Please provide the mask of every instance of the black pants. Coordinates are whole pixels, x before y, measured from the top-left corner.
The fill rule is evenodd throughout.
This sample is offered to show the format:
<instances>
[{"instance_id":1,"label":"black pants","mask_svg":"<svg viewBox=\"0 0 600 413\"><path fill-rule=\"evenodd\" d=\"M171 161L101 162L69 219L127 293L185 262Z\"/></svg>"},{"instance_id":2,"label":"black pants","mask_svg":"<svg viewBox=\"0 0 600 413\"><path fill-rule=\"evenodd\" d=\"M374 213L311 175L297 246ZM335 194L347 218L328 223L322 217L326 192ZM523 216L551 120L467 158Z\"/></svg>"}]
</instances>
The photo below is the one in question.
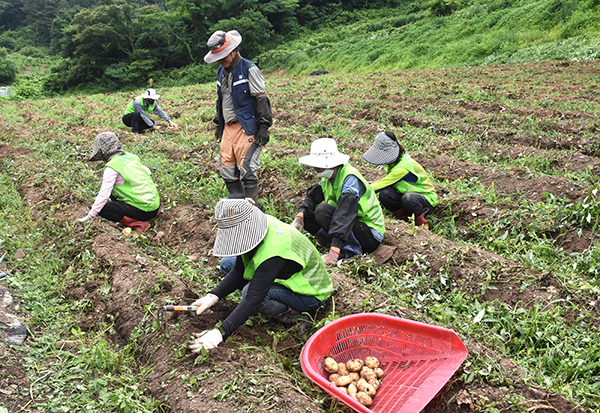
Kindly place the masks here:
<instances>
[{"instance_id":1,"label":"black pants","mask_svg":"<svg viewBox=\"0 0 600 413\"><path fill-rule=\"evenodd\" d=\"M157 216L159 208L153 211L144 211L122 201L117 200L111 195L111 201L107 202L98 215L113 222L120 222L126 216L141 221L149 221Z\"/></svg>"},{"instance_id":2,"label":"black pants","mask_svg":"<svg viewBox=\"0 0 600 413\"><path fill-rule=\"evenodd\" d=\"M389 187L379 191L379 198L381 205L390 211L393 212L403 208L408 216L414 215L419 216L428 209L427 214L432 213L434 208L429 202L426 197L421 194L413 193L401 194L394 187Z\"/></svg>"},{"instance_id":3,"label":"black pants","mask_svg":"<svg viewBox=\"0 0 600 413\"><path fill-rule=\"evenodd\" d=\"M154 122L152 126L148 126L141 116L140 112L135 111L124 115L121 119L126 126L131 127L131 131L135 133L141 133L143 130L151 128L154 126Z\"/></svg>"},{"instance_id":4,"label":"black pants","mask_svg":"<svg viewBox=\"0 0 600 413\"><path fill-rule=\"evenodd\" d=\"M314 213L315 214L305 213L304 222L304 229L314 236L321 228L328 232L330 227L331 222L336 209L335 207L329 204L322 202L316 206ZM352 228L352 232L358 241L360 243L364 253L371 253L379 247L380 242L375 239L370 227L357 219L355 219Z\"/></svg>"}]
</instances>

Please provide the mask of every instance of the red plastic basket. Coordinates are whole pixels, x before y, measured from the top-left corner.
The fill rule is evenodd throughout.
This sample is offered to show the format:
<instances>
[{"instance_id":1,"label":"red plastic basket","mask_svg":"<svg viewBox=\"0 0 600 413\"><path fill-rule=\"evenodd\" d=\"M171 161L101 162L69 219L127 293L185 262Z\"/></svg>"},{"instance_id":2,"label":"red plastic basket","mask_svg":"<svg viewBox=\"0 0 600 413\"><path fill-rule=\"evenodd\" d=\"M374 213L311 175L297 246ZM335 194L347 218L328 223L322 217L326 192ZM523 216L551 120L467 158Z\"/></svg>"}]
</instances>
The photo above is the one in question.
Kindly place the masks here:
<instances>
[{"instance_id":1,"label":"red plastic basket","mask_svg":"<svg viewBox=\"0 0 600 413\"><path fill-rule=\"evenodd\" d=\"M302 369L309 379L356 411L364 413L413 413L421 411L446 383L466 358L468 353L464 344L452 330L381 314L365 313L343 317L328 324L316 332L307 342L302 350L301 359ZM323 368L325 354L339 362L345 362L354 358L364 359L368 355L378 357L385 375L369 409L328 382L328 374Z\"/></svg>"}]
</instances>

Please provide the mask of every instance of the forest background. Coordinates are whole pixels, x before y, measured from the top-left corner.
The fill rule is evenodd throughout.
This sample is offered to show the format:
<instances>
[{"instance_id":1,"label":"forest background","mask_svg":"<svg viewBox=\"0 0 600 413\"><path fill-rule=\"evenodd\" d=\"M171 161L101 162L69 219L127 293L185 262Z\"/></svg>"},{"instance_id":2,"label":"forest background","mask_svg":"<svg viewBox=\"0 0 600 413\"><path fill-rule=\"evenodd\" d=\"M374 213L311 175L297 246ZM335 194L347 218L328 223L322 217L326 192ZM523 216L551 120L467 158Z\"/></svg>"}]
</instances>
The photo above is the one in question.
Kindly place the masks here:
<instances>
[{"instance_id":1,"label":"forest background","mask_svg":"<svg viewBox=\"0 0 600 413\"><path fill-rule=\"evenodd\" d=\"M314 70L346 72L465 66L555 60L582 60L599 58L600 0L491 0L436 0L416 1L394 0L352 0L335 2L311 0L9 0L0 2L0 85L11 85L16 97L31 98L69 91L101 92L140 89L151 77L161 86L173 86L207 82L213 79L216 68L203 62L208 36L217 29L236 29L244 36L240 49L243 56L253 59L267 72L284 69L293 74L307 74Z\"/></svg>"}]
</instances>

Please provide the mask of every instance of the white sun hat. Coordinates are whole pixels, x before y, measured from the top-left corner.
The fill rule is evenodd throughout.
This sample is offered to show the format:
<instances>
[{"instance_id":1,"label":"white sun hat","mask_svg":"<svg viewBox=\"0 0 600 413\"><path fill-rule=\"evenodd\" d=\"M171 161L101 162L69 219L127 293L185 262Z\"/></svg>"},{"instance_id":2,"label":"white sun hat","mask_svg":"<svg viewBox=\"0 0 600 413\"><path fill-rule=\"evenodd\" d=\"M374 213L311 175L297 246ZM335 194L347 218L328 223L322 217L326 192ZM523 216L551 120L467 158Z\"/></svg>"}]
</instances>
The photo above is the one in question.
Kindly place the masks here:
<instances>
[{"instance_id":1,"label":"white sun hat","mask_svg":"<svg viewBox=\"0 0 600 413\"><path fill-rule=\"evenodd\" d=\"M268 219L266 215L250 202L245 199L222 199L215 207L215 216L218 226L215 242L213 249L213 255L219 257L225 257L238 256L247 253L253 249L265 238L268 228Z\"/></svg>"},{"instance_id":2,"label":"white sun hat","mask_svg":"<svg viewBox=\"0 0 600 413\"><path fill-rule=\"evenodd\" d=\"M400 147L397 141L393 139L385 132L380 132L376 137L373 144L361 157L367 162L374 165L387 165L397 160L400 151Z\"/></svg>"},{"instance_id":3,"label":"white sun hat","mask_svg":"<svg viewBox=\"0 0 600 413\"><path fill-rule=\"evenodd\" d=\"M299 159L299 163L318 168L330 169L347 163L350 157L348 155L340 153L337 147L335 140L330 138L321 138L316 140L311 144L310 155L301 157Z\"/></svg>"},{"instance_id":4,"label":"white sun hat","mask_svg":"<svg viewBox=\"0 0 600 413\"><path fill-rule=\"evenodd\" d=\"M242 37L237 30L232 30L228 32L217 30L211 36L207 42L207 46L211 50L205 55L204 59L206 63L213 63L226 57L241 43Z\"/></svg>"},{"instance_id":5,"label":"white sun hat","mask_svg":"<svg viewBox=\"0 0 600 413\"><path fill-rule=\"evenodd\" d=\"M160 98L160 95L158 95L155 89L151 88L150 88L146 90L142 96L144 99L157 100Z\"/></svg>"}]
</instances>

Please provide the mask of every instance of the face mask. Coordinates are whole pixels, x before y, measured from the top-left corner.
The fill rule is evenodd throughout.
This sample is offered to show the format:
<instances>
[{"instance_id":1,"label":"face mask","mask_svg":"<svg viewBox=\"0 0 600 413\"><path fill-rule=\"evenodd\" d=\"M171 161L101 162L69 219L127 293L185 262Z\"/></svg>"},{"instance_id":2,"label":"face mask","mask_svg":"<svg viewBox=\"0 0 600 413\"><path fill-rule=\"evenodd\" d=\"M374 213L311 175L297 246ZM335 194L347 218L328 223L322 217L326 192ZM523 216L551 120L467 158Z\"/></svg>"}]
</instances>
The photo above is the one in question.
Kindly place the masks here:
<instances>
[{"instance_id":1,"label":"face mask","mask_svg":"<svg viewBox=\"0 0 600 413\"><path fill-rule=\"evenodd\" d=\"M331 178L333 175L334 170L332 169L325 169L324 171L315 173L317 174L315 175L320 178L324 178L331 179Z\"/></svg>"}]
</instances>

